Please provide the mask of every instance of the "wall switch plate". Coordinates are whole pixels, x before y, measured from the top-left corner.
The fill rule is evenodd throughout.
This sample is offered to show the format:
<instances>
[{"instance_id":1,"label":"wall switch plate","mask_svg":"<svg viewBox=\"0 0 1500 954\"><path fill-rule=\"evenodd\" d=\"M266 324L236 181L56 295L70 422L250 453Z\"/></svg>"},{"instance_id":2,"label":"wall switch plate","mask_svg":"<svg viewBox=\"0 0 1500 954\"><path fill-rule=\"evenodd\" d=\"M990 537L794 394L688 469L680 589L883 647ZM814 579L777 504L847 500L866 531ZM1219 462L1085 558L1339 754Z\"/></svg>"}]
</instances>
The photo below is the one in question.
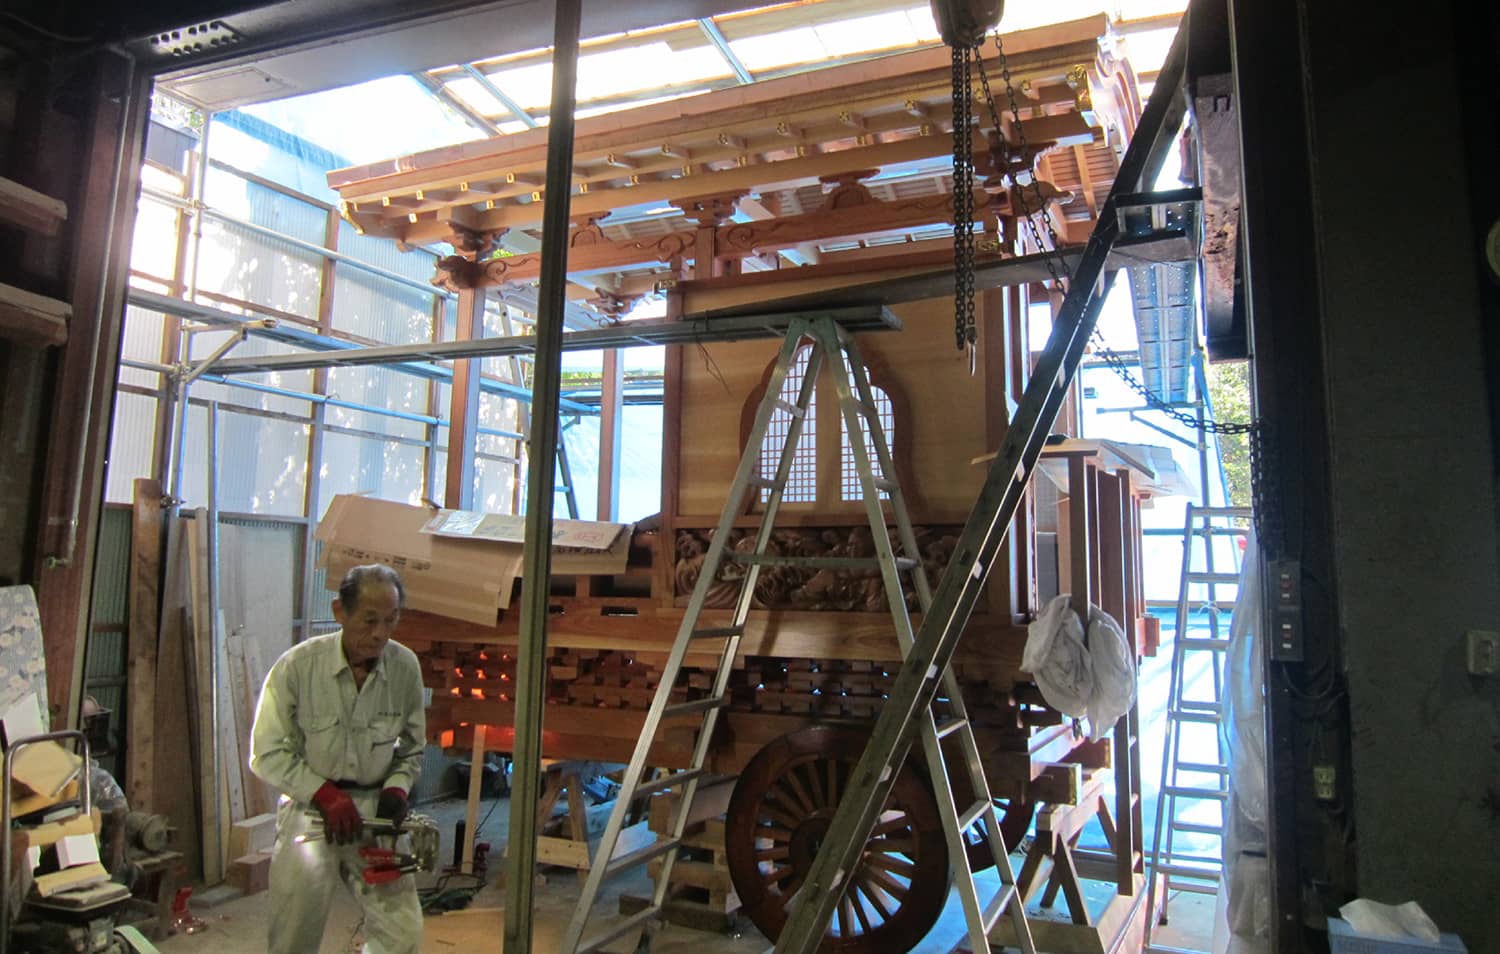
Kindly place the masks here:
<instances>
[{"instance_id":1,"label":"wall switch plate","mask_svg":"<svg viewBox=\"0 0 1500 954\"><path fill-rule=\"evenodd\" d=\"M1494 631L1471 630L1467 631L1467 666L1469 674L1483 676L1494 675L1500 672L1500 634Z\"/></svg>"},{"instance_id":2,"label":"wall switch plate","mask_svg":"<svg viewBox=\"0 0 1500 954\"><path fill-rule=\"evenodd\" d=\"M1335 766L1327 764L1313 766L1313 773L1314 793L1317 800L1324 801L1333 801L1337 798L1336 785L1336 770Z\"/></svg>"},{"instance_id":3,"label":"wall switch plate","mask_svg":"<svg viewBox=\"0 0 1500 954\"><path fill-rule=\"evenodd\" d=\"M1270 658L1277 661L1296 662L1304 659L1300 561L1283 559L1270 561L1266 564L1270 639Z\"/></svg>"}]
</instances>

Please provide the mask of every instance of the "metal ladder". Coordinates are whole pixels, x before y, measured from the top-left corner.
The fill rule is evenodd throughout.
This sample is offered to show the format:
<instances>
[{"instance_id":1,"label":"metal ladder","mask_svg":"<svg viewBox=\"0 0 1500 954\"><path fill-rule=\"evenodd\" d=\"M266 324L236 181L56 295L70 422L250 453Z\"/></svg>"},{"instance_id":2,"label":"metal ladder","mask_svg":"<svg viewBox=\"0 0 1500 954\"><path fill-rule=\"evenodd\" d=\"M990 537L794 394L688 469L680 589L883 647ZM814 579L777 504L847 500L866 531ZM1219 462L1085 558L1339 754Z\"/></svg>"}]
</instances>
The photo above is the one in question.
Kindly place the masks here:
<instances>
[{"instance_id":1,"label":"metal ladder","mask_svg":"<svg viewBox=\"0 0 1500 954\"><path fill-rule=\"evenodd\" d=\"M1214 895L1222 876L1222 841L1228 795L1229 771L1222 733L1224 654L1229 647L1228 621L1235 598L1220 599L1224 588L1238 593L1239 573L1216 569L1215 541L1246 536L1249 526L1235 526L1227 521L1250 519L1249 507L1213 507L1188 504L1183 537L1183 555L1167 708L1167 721L1147 898L1147 945L1158 917L1164 921L1171 892L1178 891ZM1211 762L1183 758L1183 735L1191 726L1205 726L1212 731L1215 756ZM1188 697L1190 661L1206 657L1211 679L1211 695L1208 699ZM1219 840L1220 850L1207 855L1181 851L1175 838L1178 834L1206 836ZM1218 822L1183 819L1182 808L1209 804L1218 814ZM1190 636L1189 618L1200 608L1208 620L1209 636ZM1160 911L1154 909L1158 882L1164 894ZM1204 587L1207 599L1194 600L1194 591ZM1157 951L1172 952L1173 948L1154 947Z\"/></svg>"},{"instance_id":2,"label":"metal ladder","mask_svg":"<svg viewBox=\"0 0 1500 954\"><path fill-rule=\"evenodd\" d=\"M1151 198L1132 194L1155 176L1184 112L1180 94L1186 57L1185 32L1177 33L1093 231L1075 270L1050 336L923 619L914 644L890 690L867 747L853 771L843 799L833 819L775 948L784 954L809 954L817 948L893 785L895 775L941 686L940 675L946 670L1022 500L1053 422L1066 398L1115 275L1107 259L1123 237L1122 212Z\"/></svg>"},{"instance_id":3,"label":"metal ladder","mask_svg":"<svg viewBox=\"0 0 1500 954\"><path fill-rule=\"evenodd\" d=\"M790 325L726 502L647 718L561 948L567 954L597 950L657 917L666 900L671 871L705 767L717 715L727 703L728 676L743 633L760 568L775 565L827 568L879 569L903 654L914 641L900 574L909 573L921 608L929 606L931 595L862 358L851 336L830 317L798 319ZM1006 910L1011 911L1022 950L1034 954L1030 932L956 678L944 669L945 715L930 712L923 723L924 751L971 937L977 951L989 951L988 933ZM823 361L833 359L837 393L878 555L873 558L785 557L766 552ZM583 932L604 879L662 856L649 906L584 941ZM668 837L618 858L613 855L633 800L681 786L683 794ZM664 718L701 714L702 724L689 768L647 782L642 779L649 751ZM690 646L701 640L721 642L719 664L708 696L674 705L668 701ZM726 561L746 566L730 626L699 629L698 624L709 589ZM1000 893L982 903L969 865L964 832L982 824L1003 884ZM767 494L753 550L731 553L726 545L747 493ZM961 810L955 801L940 742L947 737L957 738L977 801ZM773 477L761 474L762 443L776 411L787 414L788 424ZM781 391L804 338L813 342L796 401L786 402ZM882 494L889 499L902 555L894 552L882 505Z\"/></svg>"},{"instance_id":4,"label":"metal ladder","mask_svg":"<svg viewBox=\"0 0 1500 954\"><path fill-rule=\"evenodd\" d=\"M576 416L560 427L556 447L557 479L554 493L563 495L569 519L579 519L579 510L576 492L566 448L565 432L580 421ZM529 402L517 401L517 433L521 436L515 442L516 450L515 457L518 462L522 459L521 444L529 444L531 427ZM527 386L523 365L531 363L532 358L528 355L511 355L506 358L511 374L511 383L521 386ZM516 332L507 306L501 302L498 312L503 334L512 338ZM519 492L522 482L518 479L515 484ZM516 508L518 513L520 497L516 497Z\"/></svg>"}]
</instances>

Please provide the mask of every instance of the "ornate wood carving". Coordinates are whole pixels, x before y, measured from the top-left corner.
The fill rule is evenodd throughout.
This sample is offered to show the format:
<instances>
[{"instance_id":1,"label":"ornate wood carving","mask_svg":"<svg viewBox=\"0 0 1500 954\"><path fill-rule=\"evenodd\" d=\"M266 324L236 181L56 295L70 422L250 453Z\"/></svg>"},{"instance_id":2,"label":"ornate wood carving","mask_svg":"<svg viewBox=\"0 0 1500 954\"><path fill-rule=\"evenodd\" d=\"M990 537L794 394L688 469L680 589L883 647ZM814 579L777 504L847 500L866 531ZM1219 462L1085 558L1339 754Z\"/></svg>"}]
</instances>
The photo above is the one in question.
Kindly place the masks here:
<instances>
[{"instance_id":1,"label":"ornate wood carving","mask_svg":"<svg viewBox=\"0 0 1500 954\"><path fill-rule=\"evenodd\" d=\"M877 570L845 570L770 566L762 567L756 585L753 605L757 608L825 611L884 612L888 610L882 578ZM774 530L768 551L777 555L807 557L873 558L877 552L869 526ZM705 562L711 531L679 529L676 537L675 595L690 596ZM924 567L930 580L938 580L952 553L960 528L919 526L914 528ZM727 562L716 576L705 603L710 608L728 608L734 604L746 568ZM728 546L736 552L746 552L754 546L754 530L735 530ZM916 610L915 594L906 594L910 609Z\"/></svg>"}]
</instances>

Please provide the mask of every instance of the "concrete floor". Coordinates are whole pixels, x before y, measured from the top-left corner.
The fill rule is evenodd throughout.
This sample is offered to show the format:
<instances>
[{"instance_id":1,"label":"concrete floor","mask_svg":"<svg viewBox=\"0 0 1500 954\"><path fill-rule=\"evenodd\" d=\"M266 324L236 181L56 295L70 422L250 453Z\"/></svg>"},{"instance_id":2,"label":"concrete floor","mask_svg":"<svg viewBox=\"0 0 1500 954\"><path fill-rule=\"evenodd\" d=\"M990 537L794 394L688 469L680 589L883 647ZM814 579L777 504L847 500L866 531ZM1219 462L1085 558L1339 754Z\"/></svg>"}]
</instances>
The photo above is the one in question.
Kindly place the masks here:
<instances>
[{"instance_id":1,"label":"concrete floor","mask_svg":"<svg viewBox=\"0 0 1500 954\"><path fill-rule=\"evenodd\" d=\"M485 800L476 839L496 846L488 882L466 910L425 919L423 952L498 950L503 927L503 860L497 851L505 842L509 820L509 800ZM198 934L176 936L158 944L164 954L262 954L265 925L272 915L266 893L209 907L195 903L193 911L208 927ZM1160 655L1146 661L1139 676L1143 714L1142 764L1145 787L1145 844L1150 851L1165 721L1164 712L1170 661L1168 642ZM545 868L535 895L535 949L548 954L556 949L579 896L579 879L570 871ZM762 954L770 944L746 918L739 918L736 934L710 934L674 925L665 926L653 939L651 954L699 954L706 949L727 954ZM1169 900L1170 923L1155 930L1153 943L1188 950L1208 951L1212 928L1214 898L1184 893ZM319 954L347 954L358 949L359 910L347 893L338 891ZM963 938L966 929L956 894L952 894L936 927L915 950L916 954L948 954ZM604 916L618 917L618 895L649 893L649 883L643 870L609 884L596 912L595 926L602 926ZM451 859L454 823L463 817L463 801L452 798L418 807L437 821L444 835L443 859ZM1113 893L1108 885L1088 882L1085 893L1091 908L1101 909ZM608 812L608 804L590 808L590 831L601 831ZM1103 834L1093 825L1083 843L1103 844ZM1211 740L1184 740L1186 749L1211 748ZM1212 679L1204 664L1189 681ZM995 875L983 874L980 879L993 890ZM1043 913L1032 908L1036 916L1067 917L1056 911ZM418 884L430 884L433 876L421 875ZM1205 750L1191 755L1212 756Z\"/></svg>"}]
</instances>

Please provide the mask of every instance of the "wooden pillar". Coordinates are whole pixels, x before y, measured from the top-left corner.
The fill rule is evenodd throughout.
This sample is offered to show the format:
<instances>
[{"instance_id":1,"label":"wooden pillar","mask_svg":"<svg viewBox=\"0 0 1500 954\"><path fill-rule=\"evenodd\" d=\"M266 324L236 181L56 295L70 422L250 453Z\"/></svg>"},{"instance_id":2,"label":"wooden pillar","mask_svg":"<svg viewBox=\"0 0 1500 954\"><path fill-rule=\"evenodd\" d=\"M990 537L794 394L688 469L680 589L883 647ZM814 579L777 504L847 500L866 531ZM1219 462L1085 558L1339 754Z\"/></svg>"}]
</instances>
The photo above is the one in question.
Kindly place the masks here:
<instances>
[{"instance_id":1,"label":"wooden pillar","mask_svg":"<svg viewBox=\"0 0 1500 954\"><path fill-rule=\"evenodd\" d=\"M133 226L151 78L116 52L95 53L96 77L91 87L94 109L86 126L84 147L52 137L40 149L73 150L87 158L69 203L72 244L68 292L74 314L71 332L61 358L48 429L37 566L37 597L43 632L53 729L73 727L82 683L83 648L90 614L93 571L127 284L129 244Z\"/></svg>"},{"instance_id":2,"label":"wooden pillar","mask_svg":"<svg viewBox=\"0 0 1500 954\"><path fill-rule=\"evenodd\" d=\"M1076 453L1068 456L1069 569L1073 604L1087 626L1087 606L1092 599L1090 542L1089 469L1084 458Z\"/></svg>"},{"instance_id":3,"label":"wooden pillar","mask_svg":"<svg viewBox=\"0 0 1500 954\"><path fill-rule=\"evenodd\" d=\"M602 521L614 521L618 513L624 401L623 388L624 379L622 354L618 349L604 351L602 367L598 479L596 519Z\"/></svg>"},{"instance_id":4,"label":"wooden pillar","mask_svg":"<svg viewBox=\"0 0 1500 954\"><path fill-rule=\"evenodd\" d=\"M477 359L455 360L451 396L450 424L445 489L445 507L472 510L474 503L475 452L480 398L480 378L482 363ZM455 341L471 340L484 334L483 324L485 293L484 289L464 289L459 292L457 323Z\"/></svg>"}]
</instances>

